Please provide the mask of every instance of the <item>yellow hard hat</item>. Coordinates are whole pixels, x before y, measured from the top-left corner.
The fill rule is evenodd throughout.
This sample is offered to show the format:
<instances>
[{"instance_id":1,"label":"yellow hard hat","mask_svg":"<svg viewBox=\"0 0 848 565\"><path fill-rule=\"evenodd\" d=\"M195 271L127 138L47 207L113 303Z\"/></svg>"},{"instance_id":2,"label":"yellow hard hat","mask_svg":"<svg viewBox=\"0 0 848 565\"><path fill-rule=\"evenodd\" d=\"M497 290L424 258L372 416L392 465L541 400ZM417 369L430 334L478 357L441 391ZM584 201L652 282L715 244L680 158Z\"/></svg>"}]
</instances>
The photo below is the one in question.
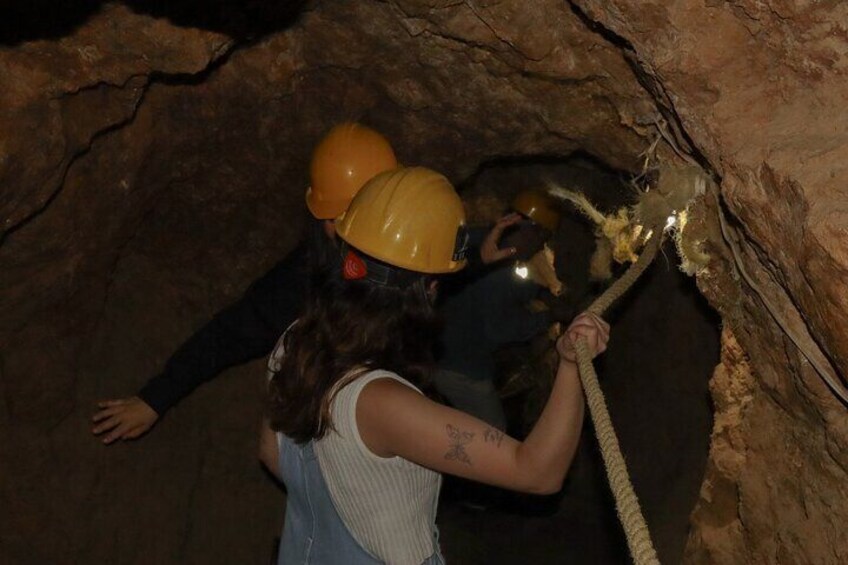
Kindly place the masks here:
<instances>
[{"instance_id":1,"label":"yellow hard hat","mask_svg":"<svg viewBox=\"0 0 848 565\"><path fill-rule=\"evenodd\" d=\"M390 265L421 273L448 273L457 271L465 267L466 224L463 204L449 181L439 173L423 167L401 167L380 174L368 181L355 197L346 211L336 221L336 230L339 237L350 245L368 255Z\"/></svg>"},{"instance_id":2,"label":"yellow hard hat","mask_svg":"<svg viewBox=\"0 0 848 565\"><path fill-rule=\"evenodd\" d=\"M306 191L306 203L313 216L318 219L334 219L344 211L359 189L371 178L378 173L395 168L398 164L393 149L384 136L372 129L360 124L347 122L337 125L326 135L314 150L310 168L311 185Z\"/></svg>"},{"instance_id":3,"label":"yellow hard hat","mask_svg":"<svg viewBox=\"0 0 848 565\"><path fill-rule=\"evenodd\" d=\"M560 219L560 213L553 198L544 192L537 190L526 190L519 193L513 201L512 207L515 211L519 212L544 228L552 232L557 230L556 229Z\"/></svg>"}]
</instances>

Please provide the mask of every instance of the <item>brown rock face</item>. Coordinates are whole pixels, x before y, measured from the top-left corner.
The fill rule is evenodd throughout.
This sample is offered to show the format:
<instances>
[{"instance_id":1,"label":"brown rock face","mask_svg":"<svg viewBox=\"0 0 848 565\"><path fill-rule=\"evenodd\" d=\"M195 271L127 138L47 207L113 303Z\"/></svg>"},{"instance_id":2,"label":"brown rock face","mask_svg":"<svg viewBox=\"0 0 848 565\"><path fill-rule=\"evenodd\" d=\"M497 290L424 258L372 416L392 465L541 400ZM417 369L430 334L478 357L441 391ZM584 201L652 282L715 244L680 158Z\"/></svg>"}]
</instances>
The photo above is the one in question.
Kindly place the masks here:
<instances>
[{"instance_id":1,"label":"brown rock face","mask_svg":"<svg viewBox=\"0 0 848 565\"><path fill-rule=\"evenodd\" d=\"M690 555L691 561L736 562L839 562L846 559L843 526L846 507L833 501L844 499L846 463L846 407L834 397L793 342L797 341L836 383L843 382L848 366L848 342L843 329L848 313L844 280L848 266L846 242L846 114L839 110L848 91L844 57L848 44L844 31L846 7L839 3L820 4L727 2L575 2L583 11L632 45L633 57L657 90L665 93L666 112L675 114L691 143L721 178L721 193L728 210L734 215L741 260L758 290L743 279L739 290L731 290L736 282L711 273L699 280L703 291L721 311L747 353L757 385L743 404L738 399L728 408L739 412L733 455L715 451L703 502L696 512ZM737 490L738 505L709 505L709 483L726 481ZM745 466L738 474L726 470L727 461L744 456ZM714 537L713 520L724 524L731 540ZM728 372L733 376L737 362L731 360Z\"/></svg>"},{"instance_id":2,"label":"brown rock face","mask_svg":"<svg viewBox=\"0 0 848 565\"><path fill-rule=\"evenodd\" d=\"M848 416L785 330L838 381L848 372L848 296L844 282L848 273L848 143L845 6L838 2L553 1L453 2L398 0L308 3L294 20L226 2L177 2L169 9L150 2L89 3L60 29L18 29L0 48L0 388L0 559L3 563L112 562L263 562L280 524L279 495L255 463L254 431L260 407L261 363L233 370L180 403L144 441L104 449L88 433L88 419L97 398L132 395L179 343L296 243L305 215L302 199L310 148L331 125L343 119L361 119L387 134L404 163L434 166L459 183L490 159L583 152L625 171L639 172L642 152L660 135L660 160L692 159L714 172L736 258L719 230L719 210L711 196L699 204L696 237L713 259L699 275L699 287L725 319L724 351L712 388L717 411L711 456L686 555L690 562L844 562ZM739 274L739 261L757 288Z\"/></svg>"}]
</instances>

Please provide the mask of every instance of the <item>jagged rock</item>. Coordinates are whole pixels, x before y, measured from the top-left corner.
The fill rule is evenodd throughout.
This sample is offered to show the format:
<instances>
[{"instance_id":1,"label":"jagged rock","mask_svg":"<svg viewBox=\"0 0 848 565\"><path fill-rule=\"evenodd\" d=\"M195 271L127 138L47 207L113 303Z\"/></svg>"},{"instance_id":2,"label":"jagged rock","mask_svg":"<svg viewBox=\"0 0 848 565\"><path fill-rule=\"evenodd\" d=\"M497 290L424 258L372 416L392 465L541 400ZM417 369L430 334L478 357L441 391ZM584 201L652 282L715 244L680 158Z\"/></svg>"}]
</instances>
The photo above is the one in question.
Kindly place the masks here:
<instances>
[{"instance_id":1,"label":"jagged rock","mask_svg":"<svg viewBox=\"0 0 848 565\"><path fill-rule=\"evenodd\" d=\"M296 18L264 17L221 0L195 12L201 2L88 4L64 27L38 37L38 25L0 47L0 233L0 475L0 501L0 560L5 562L112 561L119 553L127 562L262 561L279 526L279 499L254 462L253 434L260 405L261 373L257 364L233 371L184 401L142 442L103 450L87 433L94 400L132 393L185 337L294 244L305 214L302 198L310 149L331 124L343 119L362 119L388 134L403 162L437 167L459 184L487 160L582 151L624 171L640 172L644 151L660 134L659 157L670 161L688 153L714 173L742 262L766 298L805 347L820 347L838 375L848 370L846 207L846 151L845 6L838 4L611 0L463 2L413 0L309 3ZM724 357L712 386L718 412L712 455L687 554L691 562L845 561L842 539L848 445L845 411L773 320L761 298L740 277L719 229L716 202L706 198L694 237L714 259L699 275L699 286L731 327L741 350L726 333ZM739 384L744 349L750 368L744 395L732 393ZM217 533L226 530L239 542L221 546ZM132 515L134 538L126 539L126 514Z\"/></svg>"},{"instance_id":2,"label":"jagged rock","mask_svg":"<svg viewBox=\"0 0 848 565\"><path fill-rule=\"evenodd\" d=\"M694 562L738 563L738 551L723 551L727 540L702 535L712 522L733 520L748 562L840 562L848 557L843 537L845 483L848 453L835 446L846 446L846 410L775 322L768 305L812 356L824 359L825 369L838 382L848 374L848 294L843 281L848 273L846 193L848 146L846 114L842 109L848 81L843 69L848 42L842 30L848 7L841 4L812 4L743 2L600 2L577 0L576 4L591 18L628 43L646 77L665 95L666 113L677 119L694 147L720 176L722 198L740 229L732 228L741 241L740 259L761 291L753 290L746 282L701 280L702 289L729 322L749 357L759 387L739 423L748 462L743 473L729 478L738 488L738 515L734 517L726 505L715 511L706 498L696 512L690 559Z\"/></svg>"}]
</instances>

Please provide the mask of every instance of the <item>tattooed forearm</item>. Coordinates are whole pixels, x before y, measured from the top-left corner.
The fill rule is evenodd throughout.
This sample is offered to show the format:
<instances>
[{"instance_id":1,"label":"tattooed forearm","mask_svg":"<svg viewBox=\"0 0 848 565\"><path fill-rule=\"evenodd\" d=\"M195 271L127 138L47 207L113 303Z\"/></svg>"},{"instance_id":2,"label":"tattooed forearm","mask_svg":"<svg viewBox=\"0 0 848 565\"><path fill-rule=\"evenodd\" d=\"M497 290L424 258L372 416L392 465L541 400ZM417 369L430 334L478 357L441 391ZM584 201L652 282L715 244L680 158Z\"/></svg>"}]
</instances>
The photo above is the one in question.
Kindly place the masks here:
<instances>
[{"instance_id":1,"label":"tattooed forearm","mask_svg":"<svg viewBox=\"0 0 848 565\"><path fill-rule=\"evenodd\" d=\"M470 458L465 450L465 446L473 440L475 434L471 432L463 431L447 423L446 430L449 440L449 449L445 456L445 460L456 460L471 466L472 463Z\"/></svg>"},{"instance_id":2,"label":"tattooed forearm","mask_svg":"<svg viewBox=\"0 0 848 565\"><path fill-rule=\"evenodd\" d=\"M496 447L500 447L504 437L504 434L500 430L493 428L489 427L484 430L483 434L483 438L485 443L494 443Z\"/></svg>"}]
</instances>

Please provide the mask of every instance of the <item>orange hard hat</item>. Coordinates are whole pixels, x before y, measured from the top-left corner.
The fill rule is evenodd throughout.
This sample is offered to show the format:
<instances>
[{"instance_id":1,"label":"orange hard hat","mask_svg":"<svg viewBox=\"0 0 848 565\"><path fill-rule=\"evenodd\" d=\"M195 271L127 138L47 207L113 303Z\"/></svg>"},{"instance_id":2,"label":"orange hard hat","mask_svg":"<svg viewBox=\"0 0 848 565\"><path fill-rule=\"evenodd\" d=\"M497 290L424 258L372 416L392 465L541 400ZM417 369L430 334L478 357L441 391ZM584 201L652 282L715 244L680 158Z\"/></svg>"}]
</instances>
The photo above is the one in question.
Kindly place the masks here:
<instances>
[{"instance_id":1,"label":"orange hard hat","mask_svg":"<svg viewBox=\"0 0 848 565\"><path fill-rule=\"evenodd\" d=\"M307 207L316 219L333 219L343 213L360 188L371 178L381 172L396 168L398 164L392 147L384 136L372 129L357 123L347 122L333 127L314 150L310 168L311 185L306 192Z\"/></svg>"},{"instance_id":2,"label":"orange hard hat","mask_svg":"<svg viewBox=\"0 0 848 565\"><path fill-rule=\"evenodd\" d=\"M379 174L365 184L336 223L336 232L341 239L362 252L387 264L419 273L446 273L458 271L465 266L465 247L467 243L467 234L464 208L460 198L448 180L439 173L423 167L400 167Z\"/></svg>"}]
</instances>

